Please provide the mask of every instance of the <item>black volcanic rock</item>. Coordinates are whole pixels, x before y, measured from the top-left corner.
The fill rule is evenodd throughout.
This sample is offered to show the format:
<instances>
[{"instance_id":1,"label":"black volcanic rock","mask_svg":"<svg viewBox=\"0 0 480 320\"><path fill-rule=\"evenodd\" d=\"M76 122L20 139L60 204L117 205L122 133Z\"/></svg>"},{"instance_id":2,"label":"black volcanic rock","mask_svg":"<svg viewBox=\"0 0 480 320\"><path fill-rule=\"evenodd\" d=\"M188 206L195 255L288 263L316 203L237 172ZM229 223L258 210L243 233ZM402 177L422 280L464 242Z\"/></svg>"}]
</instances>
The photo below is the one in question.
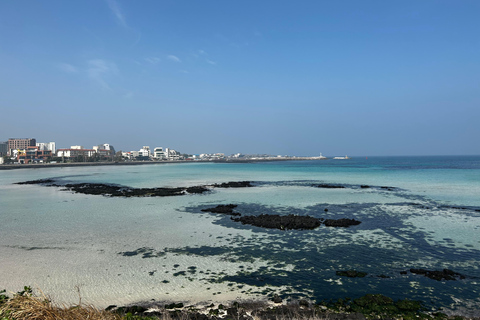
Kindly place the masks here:
<instances>
[{"instance_id":1,"label":"black volcanic rock","mask_svg":"<svg viewBox=\"0 0 480 320\"><path fill-rule=\"evenodd\" d=\"M251 181L231 181L233 182L229 182L218 184L214 184L211 186L218 188L236 188L249 187L253 187Z\"/></svg>"},{"instance_id":2,"label":"black volcanic rock","mask_svg":"<svg viewBox=\"0 0 480 320\"><path fill-rule=\"evenodd\" d=\"M314 187L321 188L344 188L346 187L341 185L325 184L318 184L314 185Z\"/></svg>"},{"instance_id":3,"label":"black volcanic rock","mask_svg":"<svg viewBox=\"0 0 480 320\"><path fill-rule=\"evenodd\" d=\"M362 222L352 219L343 218L341 219L326 219L323 223L328 227L347 227L357 225L358 225Z\"/></svg>"},{"instance_id":4,"label":"black volcanic rock","mask_svg":"<svg viewBox=\"0 0 480 320\"><path fill-rule=\"evenodd\" d=\"M209 191L211 190L203 186L194 186L186 188L186 191L191 194L201 194Z\"/></svg>"},{"instance_id":5,"label":"black volcanic rock","mask_svg":"<svg viewBox=\"0 0 480 320\"><path fill-rule=\"evenodd\" d=\"M343 271L336 271L336 275L339 276L353 277L357 277L361 278L365 277L368 273L364 272L362 272L354 270L347 270Z\"/></svg>"},{"instance_id":6,"label":"black volcanic rock","mask_svg":"<svg viewBox=\"0 0 480 320\"><path fill-rule=\"evenodd\" d=\"M66 184L64 187L68 190L78 193L94 195L101 195L115 197L155 197L178 196L188 194L198 194L210 191L211 190L203 186L182 187L168 188L164 187L160 188L134 188L122 186L98 183L80 183L76 184Z\"/></svg>"},{"instance_id":7,"label":"black volcanic rock","mask_svg":"<svg viewBox=\"0 0 480 320\"><path fill-rule=\"evenodd\" d=\"M397 188L385 186L381 186L380 188L388 191L393 191Z\"/></svg>"},{"instance_id":8,"label":"black volcanic rock","mask_svg":"<svg viewBox=\"0 0 480 320\"><path fill-rule=\"evenodd\" d=\"M236 212L235 212L232 210L238 206L233 204L232 204L229 204L225 205L219 205L213 208L209 208L203 209L200 211L206 212L217 213L231 215L235 216L239 216L241 214Z\"/></svg>"},{"instance_id":9,"label":"black volcanic rock","mask_svg":"<svg viewBox=\"0 0 480 320\"><path fill-rule=\"evenodd\" d=\"M21 185L38 184L51 184L55 182L55 180L51 179L39 179L37 180L33 180L21 182L15 183L16 184Z\"/></svg>"},{"instance_id":10,"label":"black volcanic rock","mask_svg":"<svg viewBox=\"0 0 480 320\"><path fill-rule=\"evenodd\" d=\"M232 219L235 221L254 226L267 228L274 229L286 230L290 229L303 230L314 229L320 226L321 224L320 220L316 218L309 216L299 216L291 214L286 216L262 214L258 216L245 216L238 218Z\"/></svg>"},{"instance_id":11,"label":"black volcanic rock","mask_svg":"<svg viewBox=\"0 0 480 320\"><path fill-rule=\"evenodd\" d=\"M422 269L415 269L414 268L410 269L411 274L412 273L422 275L431 279L439 281L446 280L450 280L465 279L465 276L461 274L448 269L444 269L441 271L430 270Z\"/></svg>"}]
</instances>

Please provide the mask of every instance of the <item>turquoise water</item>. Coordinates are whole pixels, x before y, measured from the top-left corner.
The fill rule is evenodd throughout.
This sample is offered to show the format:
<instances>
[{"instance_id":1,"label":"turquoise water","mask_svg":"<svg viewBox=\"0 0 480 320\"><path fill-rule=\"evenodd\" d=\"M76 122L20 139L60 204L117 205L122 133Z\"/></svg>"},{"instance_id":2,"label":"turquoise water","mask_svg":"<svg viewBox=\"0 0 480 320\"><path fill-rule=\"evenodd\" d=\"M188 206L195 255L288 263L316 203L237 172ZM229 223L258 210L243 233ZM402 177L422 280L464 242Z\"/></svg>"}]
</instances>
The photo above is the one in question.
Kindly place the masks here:
<instances>
[{"instance_id":1,"label":"turquoise water","mask_svg":"<svg viewBox=\"0 0 480 320\"><path fill-rule=\"evenodd\" d=\"M78 302L77 287L81 292L83 300L101 306L130 303L144 300L221 301L279 294L287 298L307 297L317 301L330 298L357 297L367 293L382 293L396 299L407 298L422 300L430 307L479 309L480 211L480 157L375 157L340 160L239 163L203 163L34 169L0 171L0 288L15 291L26 285L37 287L66 303ZM115 198L70 193L59 188L34 185L17 185L13 183L42 178L56 178L59 184L71 182L102 182L138 187L187 186L246 180L254 181L255 187L238 189L215 189L207 194L159 198ZM320 218L354 218L363 222L359 225L348 228L328 228L323 226L309 231L285 231L265 229L236 223L227 216L205 213L200 209L226 203L238 204L237 210L246 216L265 213L309 215ZM456 281L437 281L407 272L411 267L438 270L447 268L466 276ZM367 272L366 278L337 277L335 271L350 269ZM320 183L343 185L342 189L315 188Z\"/></svg>"}]
</instances>

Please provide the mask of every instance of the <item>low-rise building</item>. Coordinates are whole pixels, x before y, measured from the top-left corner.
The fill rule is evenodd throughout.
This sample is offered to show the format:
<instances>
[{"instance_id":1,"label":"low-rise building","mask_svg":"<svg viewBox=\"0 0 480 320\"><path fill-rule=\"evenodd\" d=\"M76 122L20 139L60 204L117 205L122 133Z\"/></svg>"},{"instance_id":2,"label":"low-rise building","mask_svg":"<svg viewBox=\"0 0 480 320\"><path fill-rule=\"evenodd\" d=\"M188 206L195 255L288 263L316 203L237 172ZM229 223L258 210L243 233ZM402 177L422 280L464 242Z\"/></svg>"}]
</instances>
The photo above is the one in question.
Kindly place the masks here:
<instances>
[{"instance_id":1,"label":"low-rise building","mask_svg":"<svg viewBox=\"0 0 480 320\"><path fill-rule=\"evenodd\" d=\"M115 149L112 145L108 144L101 144L99 145L91 147L98 153L102 155L109 156L114 156L116 152L115 153Z\"/></svg>"},{"instance_id":2,"label":"low-rise building","mask_svg":"<svg viewBox=\"0 0 480 320\"><path fill-rule=\"evenodd\" d=\"M20 163L24 164L33 163L41 163L45 162L55 154L50 150L40 150L38 146L30 146L25 149L21 150L17 149L18 150L17 155L17 162Z\"/></svg>"},{"instance_id":3,"label":"low-rise building","mask_svg":"<svg viewBox=\"0 0 480 320\"><path fill-rule=\"evenodd\" d=\"M150 158L151 155L150 148L149 146L143 146L142 149L139 150L139 156L142 157L146 157Z\"/></svg>"},{"instance_id":4,"label":"low-rise building","mask_svg":"<svg viewBox=\"0 0 480 320\"><path fill-rule=\"evenodd\" d=\"M161 147L158 147L154 148L154 158L160 160L164 160L168 158L166 151Z\"/></svg>"},{"instance_id":5,"label":"low-rise building","mask_svg":"<svg viewBox=\"0 0 480 320\"><path fill-rule=\"evenodd\" d=\"M168 160L180 160L181 156L180 157L180 153L173 149L166 148L165 151Z\"/></svg>"},{"instance_id":6,"label":"low-rise building","mask_svg":"<svg viewBox=\"0 0 480 320\"><path fill-rule=\"evenodd\" d=\"M68 158L72 158L80 156L85 157L91 157L95 155L96 153L94 149L75 148L79 146L72 146L71 148L67 149L58 149L57 152L57 157Z\"/></svg>"},{"instance_id":7,"label":"low-rise building","mask_svg":"<svg viewBox=\"0 0 480 320\"><path fill-rule=\"evenodd\" d=\"M50 142L48 143L36 143L36 146L40 148L38 149L43 151L47 150L52 151L53 154L57 153L56 152L56 143L54 142Z\"/></svg>"}]
</instances>

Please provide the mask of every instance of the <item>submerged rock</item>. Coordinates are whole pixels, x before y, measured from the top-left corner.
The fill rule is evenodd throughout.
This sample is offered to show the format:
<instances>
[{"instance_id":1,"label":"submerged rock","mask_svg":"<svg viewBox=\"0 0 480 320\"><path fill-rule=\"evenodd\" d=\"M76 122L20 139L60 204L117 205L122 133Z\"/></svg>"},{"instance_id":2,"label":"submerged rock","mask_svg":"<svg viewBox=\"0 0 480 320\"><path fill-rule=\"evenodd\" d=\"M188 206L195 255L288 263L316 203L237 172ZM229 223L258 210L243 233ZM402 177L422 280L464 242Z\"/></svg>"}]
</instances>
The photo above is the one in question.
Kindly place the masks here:
<instances>
[{"instance_id":1,"label":"submerged rock","mask_svg":"<svg viewBox=\"0 0 480 320\"><path fill-rule=\"evenodd\" d=\"M393 187L385 186L381 186L380 188L388 191L393 191L397 188Z\"/></svg>"},{"instance_id":2,"label":"submerged rock","mask_svg":"<svg viewBox=\"0 0 480 320\"><path fill-rule=\"evenodd\" d=\"M328 227L347 227L351 226L358 225L362 222L357 220L351 219L343 218L341 219L326 219L323 223Z\"/></svg>"},{"instance_id":3,"label":"submerged rock","mask_svg":"<svg viewBox=\"0 0 480 320\"><path fill-rule=\"evenodd\" d=\"M235 221L254 226L267 228L274 229L287 230L291 229L302 230L314 229L320 226L321 224L320 220L316 218L309 216L299 216L291 214L286 216L262 214L258 216L245 216L238 218L232 219Z\"/></svg>"}]
</instances>

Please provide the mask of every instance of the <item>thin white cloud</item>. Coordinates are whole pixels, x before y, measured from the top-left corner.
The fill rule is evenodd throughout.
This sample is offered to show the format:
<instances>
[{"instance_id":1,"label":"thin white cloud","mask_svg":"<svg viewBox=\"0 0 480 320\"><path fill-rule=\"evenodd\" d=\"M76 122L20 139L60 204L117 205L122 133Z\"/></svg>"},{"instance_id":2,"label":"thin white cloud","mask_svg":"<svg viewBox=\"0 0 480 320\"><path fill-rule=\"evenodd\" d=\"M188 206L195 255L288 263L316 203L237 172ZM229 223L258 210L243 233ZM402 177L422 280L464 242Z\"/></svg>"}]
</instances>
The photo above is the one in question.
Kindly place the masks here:
<instances>
[{"instance_id":1,"label":"thin white cloud","mask_svg":"<svg viewBox=\"0 0 480 320\"><path fill-rule=\"evenodd\" d=\"M104 89L111 89L108 83L107 84L107 79L113 76L118 74L118 69L115 63L108 61L100 59L94 59L87 62L88 68L87 66L87 71L89 78L99 85Z\"/></svg>"},{"instance_id":2,"label":"thin white cloud","mask_svg":"<svg viewBox=\"0 0 480 320\"><path fill-rule=\"evenodd\" d=\"M57 65L60 69L61 70L67 73L77 73L78 71L78 70L75 66L65 63L61 63Z\"/></svg>"},{"instance_id":3,"label":"thin white cloud","mask_svg":"<svg viewBox=\"0 0 480 320\"><path fill-rule=\"evenodd\" d=\"M177 62L181 62L181 60L177 57L173 55L168 55L167 58L172 61Z\"/></svg>"},{"instance_id":4,"label":"thin white cloud","mask_svg":"<svg viewBox=\"0 0 480 320\"><path fill-rule=\"evenodd\" d=\"M128 99L129 99L133 98L134 94L134 92L130 91L123 95L123 98Z\"/></svg>"},{"instance_id":5,"label":"thin white cloud","mask_svg":"<svg viewBox=\"0 0 480 320\"><path fill-rule=\"evenodd\" d=\"M212 65L216 65L216 62L208 59L206 59L206 62Z\"/></svg>"},{"instance_id":6,"label":"thin white cloud","mask_svg":"<svg viewBox=\"0 0 480 320\"><path fill-rule=\"evenodd\" d=\"M185 70L179 70L179 72L186 74L190 73L189 72Z\"/></svg>"},{"instance_id":7,"label":"thin white cloud","mask_svg":"<svg viewBox=\"0 0 480 320\"><path fill-rule=\"evenodd\" d=\"M148 57L143 59L145 60L145 61L151 64L156 64L161 61L161 59L157 57Z\"/></svg>"},{"instance_id":8,"label":"thin white cloud","mask_svg":"<svg viewBox=\"0 0 480 320\"><path fill-rule=\"evenodd\" d=\"M205 51L200 49L199 51L198 49L198 53L201 55L208 55Z\"/></svg>"},{"instance_id":9,"label":"thin white cloud","mask_svg":"<svg viewBox=\"0 0 480 320\"><path fill-rule=\"evenodd\" d=\"M115 0L106 0L109 7L113 14L116 18L119 23L124 27L128 27L125 17L120 8L118 4Z\"/></svg>"}]
</instances>

